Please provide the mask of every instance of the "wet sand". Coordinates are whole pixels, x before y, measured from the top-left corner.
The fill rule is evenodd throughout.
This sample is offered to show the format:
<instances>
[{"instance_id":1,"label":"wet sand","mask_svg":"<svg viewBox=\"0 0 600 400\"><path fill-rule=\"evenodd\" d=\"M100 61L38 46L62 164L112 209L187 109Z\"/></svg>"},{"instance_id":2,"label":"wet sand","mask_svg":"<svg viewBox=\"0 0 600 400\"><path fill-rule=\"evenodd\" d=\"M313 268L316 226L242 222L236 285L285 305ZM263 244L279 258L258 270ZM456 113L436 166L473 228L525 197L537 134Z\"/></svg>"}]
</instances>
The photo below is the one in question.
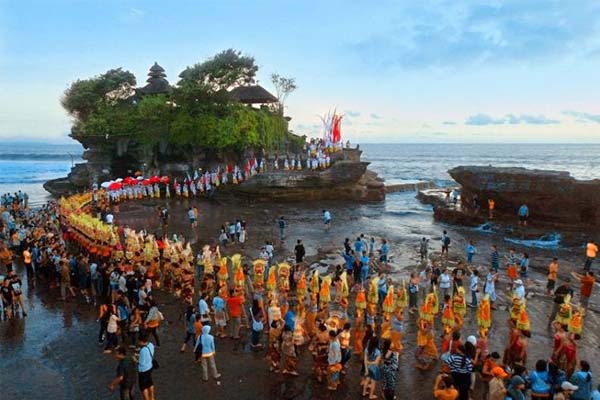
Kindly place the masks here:
<instances>
[{"instance_id":1,"label":"wet sand","mask_svg":"<svg viewBox=\"0 0 600 400\"><path fill-rule=\"evenodd\" d=\"M243 252L253 258L258 254L258 247L266 240L275 240L277 260L291 254L297 238L303 238L309 258L317 259L317 249L340 248L345 237L353 238L359 233L390 238L396 269L392 275L395 279L406 276L417 264L416 247L421 236L439 237L442 229L448 229L452 239L452 258L462 257L466 238L475 240L482 254L475 257L475 262L487 265L487 248L491 242L499 242L502 255L508 246L501 243L501 238L448 227L431 222L418 231L385 217L385 204L364 205L324 203L273 205L221 203L193 200L189 204L197 203L201 212L197 237L192 237L185 213L188 202L172 200L169 205L171 212L169 232L184 233L199 245L216 240L220 224L238 218L247 220L249 239ZM64 303L59 300L58 289L47 290L43 283L34 289L25 288L26 307L31 308L28 318L0 322L0 372L3 398L46 399L101 399L118 398L118 394L109 392L107 387L114 375L116 361L110 356L104 355L97 341L96 307L87 304L81 299ZM181 302L162 292L157 299L166 319L159 331L162 345L156 355L162 367L154 373L157 399L249 399L266 398L289 399L325 399L360 398L359 361L352 358L349 374L345 376L337 392L332 393L312 378L310 358L305 349L299 367L300 377L289 377L270 373L263 352L252 352L246 342L237 349L229 339L216 339L218 369L223 376L220 386L213 381L203 384L199 365L194 363L190 350L184 354L178 353L184 334L183 322L178 318L183 309ZM397 390L398 398L429 398L436 371L422 372L414 368L414 351L416 335L415 318L407 315ZM529 300L528 308L532 326L529 354L529 368L540 358L548 359L552 347L552 334L546 327L552 303L551 298L536 294ZM600 372L600 320L597 312L599 295L597 286L591 301L593 310L586 318L583 338L578 343L579 356L591 362L593 372ZM543 291L545 276L536 271L536 267L545 268L548 259L555 255L561 258L561 277L578 263L578 253L571 248L556 252L541 250L530 251L532 268L528 289L533 292ZM156 206L165 202L143 201L122 205L117 219L135 228L147 227L149 231L157 230ZM493 323L490 333L490 350L502 352L508 339L507 325L508 311L493 311ZM276 220L282 214L291 221L285 243L278 243ZM475 310L469 309L463 333L465 337L476 332ZM333 225L330 233L325 233L321 221L322 208L331 209L333 216ZM500 306L507 303L505 294L506 282L502 280L497 286ZM226 255L241 250L236 246L223 250ZM432 249L439 250L438 241L432 240Z\"/></svg>"}]
</instances>

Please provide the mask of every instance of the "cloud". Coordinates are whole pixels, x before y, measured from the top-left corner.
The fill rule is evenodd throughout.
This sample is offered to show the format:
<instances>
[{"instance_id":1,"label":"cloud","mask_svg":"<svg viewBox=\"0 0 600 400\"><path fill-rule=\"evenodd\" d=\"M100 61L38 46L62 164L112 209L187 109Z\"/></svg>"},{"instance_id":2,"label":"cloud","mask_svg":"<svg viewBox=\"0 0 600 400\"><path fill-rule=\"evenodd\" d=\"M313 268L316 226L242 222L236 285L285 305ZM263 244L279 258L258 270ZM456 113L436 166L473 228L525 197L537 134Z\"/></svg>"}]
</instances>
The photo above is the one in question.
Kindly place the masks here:
<instances>
[{"instance_id":1,"label":"cloud","mask_svg":"<svg viewBox=\"0 0 600 400\"><path fill-rule=\"evenodd\" d=\"M567 110L569 111L563 111L563 114L577 118L577 121L586 123L589 122L600 123L600 114L593 114L582 112L573 111Z\"/></svg>"},{"instance_id":2,"label":"cloud","mask_svg":"<svg viewBox=\"0 0 600 400\"><path fill-rule=\"evenodd\" d=\"M508 114L501 118L495 118L486 114L480 113L468 117L465 121L466 125L484 126L485 125L520 124L542 125L559 124L560 121L548 118L543 115L529 115L523 114L518 116L513 114Z\"/></svg>"},{"instance_id":3,"label":"cloud","mask_svg":"<svg viewBox=\"0 0 600 400\"><path fill-rule=\"evenodd\" d=\"M443 121L443 125L457 125L457 123L453 121Z\"/></svg>"},{"instance_id":4,"label":"cloud","mask_svg":"<svg viewBox=\"0 0 600 400\"><path fill-rule=\"evenodd\" d=\"M506 121L503 119L495 119L490 116L486 114L478 113L480 114L473 115L468 117L465 122L466 125L487 125L502 124Z\"/></svg>"},{"instance_id":5,"label":"cloud","mask_svg":"<svg viewBox=\"0 0 600 400\"><path fill-rule=\"evenodd\" d=\"M440 0L419 2L401 2L394 11L388 12L390 19L379 23L379 32L350 45L350 49L365 63L384 68L398 66L406 69L428 67L444 67L486 63L495 65L499 62L527 62L533 60L556 60L576 54L590 56L599 52L600 44L597 40L599 29L596 19L600 8L598 3L590 0L577 2L530 0L509 0L501 2L478 1L462 2Z\"/></svg>"},{"instance_id":6,"label":"cloud","mask_svg":"<svg viewBox=\"0 0 600 400\"><path fill-rule=\"evenodd\" d=\"M508 114L505 118L508 123L513 124L518 124L522 123L527 124L540 125L559 124L560 121L548 118L542 115L524 115L516 116L512 114Z\"/></svg>"},{"instance_id":7,"label":"cloud","mask_svg":"<svg viewBox=\"0 0 600 400\"><path fill-rule=\"evenodd\" d=\"M138 22L144 19L146 13L142 10L137 8L132 7L127 10L121 13L118 17L119 21L127 23Z\"/></svg>"},{"instance_id":8,"label":"cloud","mask_svg":"<svg viewBox=\"0 0 600 400\"><path fill-rule=\"evenodd\" d=\"M357 111L347 110L343 112L350 117L358 117L362 114L361 113Z\"/></svg>"},{"instance_id":9,"label":"cloud","mask_svg":"<svg viewBox=\"0 0 600 400\"><path fill-rule=\"evenodd\" d=\"M384 118L380 115L373 113L371 113L370 116L372 119L381 119Z\"/></svg>"}]
</instances>

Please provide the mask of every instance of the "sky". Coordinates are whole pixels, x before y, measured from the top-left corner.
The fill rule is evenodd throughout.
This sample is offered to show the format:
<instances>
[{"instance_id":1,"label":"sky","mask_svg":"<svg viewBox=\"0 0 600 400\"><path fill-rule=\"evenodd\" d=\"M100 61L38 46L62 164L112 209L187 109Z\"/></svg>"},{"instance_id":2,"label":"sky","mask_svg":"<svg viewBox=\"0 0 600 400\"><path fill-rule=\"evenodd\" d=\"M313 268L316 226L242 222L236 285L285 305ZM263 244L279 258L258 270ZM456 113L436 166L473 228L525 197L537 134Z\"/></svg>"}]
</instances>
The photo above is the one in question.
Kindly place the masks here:
<instances>
[{"instance_id":1,"label":"sky","mask_svg":"<svg viewBox=\"0 0 600 400\"><path fill-rule=\"evenodd\" d=\"M296 79L298 87L285 104L292 131L314 137L321 136L319 115L335 110L343 115L342 136L352 142L491 142L600 143L600 2L591 0L445 1L395 1L387 0L319 1L265 0L243 1L217 0L164 1L144 0L50 1L0 0L0 140L22 140L69 141L70 119L60 106L59 98L72 81L97 75L117 66L132 71L142 85L149 67L156 61L164 67L171 84L185 67L200 62L224 49L233 48L255 57L259 67L258 82L272 92L269 76L274 72Z\"/></svg>"}]
</instances>

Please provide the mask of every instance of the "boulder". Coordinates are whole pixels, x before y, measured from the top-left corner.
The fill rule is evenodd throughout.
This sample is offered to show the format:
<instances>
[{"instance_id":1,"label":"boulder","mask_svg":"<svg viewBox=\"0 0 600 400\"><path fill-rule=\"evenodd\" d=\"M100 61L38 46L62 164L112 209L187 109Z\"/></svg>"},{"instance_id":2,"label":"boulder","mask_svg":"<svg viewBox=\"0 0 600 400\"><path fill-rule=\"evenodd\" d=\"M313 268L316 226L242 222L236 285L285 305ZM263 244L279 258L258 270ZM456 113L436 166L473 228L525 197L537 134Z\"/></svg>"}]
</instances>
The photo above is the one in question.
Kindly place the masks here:
<instances>
[{"instance_id":1,"label":"boulder","mask_svg":"<svg viewBox=\"0 0 600 400\"><path fill-rule=\"evenodd\" d=\"M531 220L534 224L570 228L582 228L595 231L600 230L600 180L577 180L564 171L536 170L521 168L511 168L484 166L459 166L448 171L454 180L460 184L462 203L467 209L476 195L482 208L486 208L488 199L494 199L497 219L516 219L518 209L523 203L528 205Z\"/></svg>"}]
</instances>

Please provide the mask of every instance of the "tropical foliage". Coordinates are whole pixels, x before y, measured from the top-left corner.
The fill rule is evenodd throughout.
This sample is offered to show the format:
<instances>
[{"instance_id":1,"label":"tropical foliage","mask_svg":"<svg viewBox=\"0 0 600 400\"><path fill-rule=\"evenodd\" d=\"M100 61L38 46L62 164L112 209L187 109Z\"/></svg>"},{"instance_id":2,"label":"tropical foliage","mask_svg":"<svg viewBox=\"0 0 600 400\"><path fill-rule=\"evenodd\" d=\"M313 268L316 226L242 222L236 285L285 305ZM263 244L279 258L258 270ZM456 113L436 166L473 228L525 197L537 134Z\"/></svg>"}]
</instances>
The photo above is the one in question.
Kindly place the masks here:
<instances>
[{"instance_id":1,"label":"tropical foliage","mask_svg":"<svg viewBox=\"0 0 600 400\"><path fill-rule=\"evenodd\" d=\"M257 109L229 100L226 90L239 85L253 83L258 68L253 58L231 49L220 53L206 61L187 68L179 75L181 79L171 93L148 95L137 95L130 90L137 83L134 74L119 68L89 79L76 81L66 90L62 99L62 105L74 119L73 136L99 136L107 138L114 136L129 136L150 148L162 142L179 147L191 146L218 151L242 151L248 147L274 149L297 139L288 133L287 122L280 113L261 108Z\"/></svg>"}]
</instances>

